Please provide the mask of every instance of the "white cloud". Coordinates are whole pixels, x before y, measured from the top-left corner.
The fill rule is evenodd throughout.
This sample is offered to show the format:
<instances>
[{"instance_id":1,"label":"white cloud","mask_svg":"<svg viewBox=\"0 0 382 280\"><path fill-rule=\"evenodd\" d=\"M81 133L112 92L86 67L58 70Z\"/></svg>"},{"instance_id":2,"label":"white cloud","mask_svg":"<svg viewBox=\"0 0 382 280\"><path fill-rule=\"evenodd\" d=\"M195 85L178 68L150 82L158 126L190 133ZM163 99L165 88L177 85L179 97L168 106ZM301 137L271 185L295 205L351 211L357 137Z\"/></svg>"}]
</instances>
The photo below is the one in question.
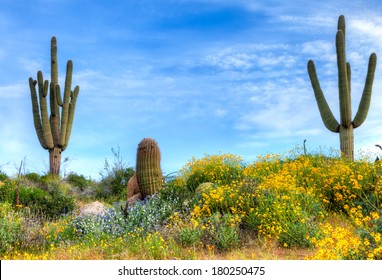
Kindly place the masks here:
<instances>
[{"instance_id":1,"label":"white cloud","mask_svg":"<svg viewBox=\"0 0 382 280\"><path fill-rule=\"evenodd\" d=\"M336 61L335 47L334 42L327 41L321 40L315 40L317 41L312 41L304 43L303 42L302 49L302 53L306 54L311 57L314 58L318 58L321 60L332 61Z\"/></svg>"},{"instance_id":2,"label":"white cloud","mask_svg":"<svg viewBox=\"0 0 382 280\"><path fill-rule=\"evenodd\" d=\"M252 54L237 52L235 52L230 48L215 54L208 55L205 59L205 63L208 65L215 66L223 70L246 70L250 69L253 65L252 61L256 58Z\"/></svg>"},{"instance_id":3,"label":"white cloud","mask_svg":"<svg viewBox=\"0 0 382 280\"><path fill-rule=\"evenodd\" d=\"M228 113L228 111L224 109L220 108L218 108L214 110L214 115L219 118L221 118L225 117Z\"/></svg>"},{"instance_id":4,"label":"white cloud","mask_svg":"<svg viewBox=\"0 0 382 280\"><path fill-rule=\"evenodd\" d=\"M44 64L36 60L23 57L19 57L21 58L18 58L18 65L28 73L30 73L30 75L33 79L37 79L37 71L38 71L43 68ZM48 78L48 76L44 77L44 79L49 79L50 81L50 74ZM47 75L49 74L44 74Z\"/></svg>"},{"instance_id":5,"label":"white cloud","mask_svg":"<svg viewBox=\"0 0 382 280\"><path fill-rule=\"evenodd\" d=\"M380 17L374 17L371 19L350 19L348 23L347 23L351 29L351 32L355 32L359 37L360 35L369 37L370 41L374 41L376 45L381 45L382 39L382 18Z\"/></svg>"},{"instance_id":6,"label":"white cloud","mask_svg":"<svg viewBox=\"0 0 382 280\"><path fill-rule=\"evenodd\" d=\"M291 23L294 28L305 29L309 28L310 30L313 26L315 28L319 27L321 28L325 27L326 28L330 28L336 24L336 19L327 16L317 15L304 16L292 15L287 15L283 14L285 15L280 15L278 18L279 20L288 24L290 27Z\"/></svg>"},{"instance_id":7,"label":"white cloud","mask_svg":"<svg viewBox=\"0 0 382 280\"><path fill-rule=\"evenodd\" d=\"M29 91L29 88L27 84L25 83L16 83L18 84L6 85L0 86L0 101L2 98L4 103L6 101L4 100L15 99L16 99L24 97L26 93L24 92ZM2 106L1 104L0 107Z\"/></svg>"},{"instance_id":8,"label":"white cloud","mask_svg":"<svg viewBox=\"0 0 382 280\"><path fill-rule=\"evenodd\" d=\"M257 69L261 71L268 71L277 67L288 68L296 64L295 56L286 52L290 51L290 46L283 44L246 44L244 45L237 45L218 50L212 49L208 55L207 54L200 64L209 67L214 67L221 71L227 71L240 72L240 79L242 79L243 72L255 71Z\"/></svg>"},{"instance_id":9,"label":"white cloud","mask_svg":"<svg viewBox=\"0 0 382 280\"><path fill-rule=\"evenodd\" d=\"M243 112L236 125L237 130L249 130L262 131L262 133L271 133L275 132L279 135L289 135L294 134L299 130L307 130L303 127L316 115L310 110L305 109L315 105L313 95L307 95L308 85L304 80L297 79L293 81L285 81L278 83L267 82L256 92L249 99L254 105L246 109L248 110Z\"/></svg>"}]
</instances>

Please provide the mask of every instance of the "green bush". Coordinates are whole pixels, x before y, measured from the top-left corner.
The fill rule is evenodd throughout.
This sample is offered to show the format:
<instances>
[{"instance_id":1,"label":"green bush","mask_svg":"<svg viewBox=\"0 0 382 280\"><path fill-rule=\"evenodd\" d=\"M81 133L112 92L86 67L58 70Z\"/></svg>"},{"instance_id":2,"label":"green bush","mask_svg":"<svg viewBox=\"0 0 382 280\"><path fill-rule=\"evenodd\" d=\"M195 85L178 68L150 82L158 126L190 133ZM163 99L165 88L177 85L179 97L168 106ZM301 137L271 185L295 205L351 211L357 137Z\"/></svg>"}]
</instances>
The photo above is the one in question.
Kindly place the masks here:
<instances>
[{"instance_id":1,"label":"green bush","mask_svg":"<svg viewBox=\"0 0 382 280\"><path fill-rule=\"evenodd\" d=\"M55 219L70 212L74 210L74 200L72 197L65 195L62 191L58 190L53 191L49 192L36 187L29 187L19 186L19 194L20 204L24 207L28 207L32 213L45 215L49 219ZM15 196L15 192L13 191L12 195Z\"/></svg>"},{"instance_id":2,"label":"green bush","mask_svg":"<svg viewBox=\"0 0 382 280\"><path fill-rule=\"evenodd\" d=\"M196 198L194 193L189 191L189 190L186 185L178 185L175 181L171 181L167 183L166 183L165 187L159 190L158 195L160 199L168 203L172 204L174 209L181 209L184 211L189 212L189 208L192 204L193 200L197 199Z\"/></svg>"},{"instance_id":3,"label":"green bush","mask_svg":"<svg viewBox=\"0 0 382 280\"><path fill-rule=\"evenodd\" d=\"M19 191L20 203L25 206L31 206L29 207L36 206L34 205L39 206L44 205L45 202L48 198L48 193L45 191L41 189L34 187L19 187Z\"/></svg>"},{"instance_id":4,"label":"green bush","mask_svg":"<svg viewBox=\"0 0 382 280\"><path fill-rule=\"evenodd\" d=\"M236 215L226 214L222 215L219 213L215 213L210 217L205 220L205 234L209 243L211 243L221 250L227 250L231 249L239 243L239 228L240 220Z\"/></svg>"},{"instance_id":5,"label":"green bush","mask_svg":"<svg viewBox=\"0 0 382 280\"><path fill-rule=\"evenodd\" d=\"M196 245L201 242L201 239L203 235L203 231L199 228L183 228L185 229L181 229L178 234L178 238L181 244L185 246Z\"/></svg>"},{"instance_id":6,"label":"green bush","mask_svg":"<svg viewBox=\"0 0 382 280\"><path fill-rule=\"evenodd\" d=\"M8 179L8 178L7 174L0 170L0 181L4 181Z\"/></svg>"},{"instance_id":7,"label":"green bush","mask_svg":"<svg viewBox=\"0 0 382 280\"><path fill-rule=\"evenodd\" d=\"M101 198L110 198L118 200L126 200L126 188L128 180L134 175L134 169L131 167L127 167L120 153L119 146L116 151L113 147L111 150L114 156L113 166L110 165L106 158L104 168L102 172L100 172L101 180L98 185L97 196Z\"/></svg>"},{"instance_id":8,"label":"green bush","mask_svg":"<svg viewBox=\"0 0 382 280\"><path fill-rule=\"evenodd\" d=\"M127 195L126 190L128 180L134 175L134 171L131 167L123 169L115 169L108 173L108 175L104 176L98 184L97 192L97 196L101 198L108 198L112 197L117 200L125 200Z\"/></svg>"},{"instance_id":9,"label":"green bush","mask_svg":"<svg viewBox=\"0 0 382 280\"><path fill-rule=\"evenodd\" d=\"M18 218L14 218L13 212L11 203L0 203L0 253L3 253L11 249L17 241L19 241L21 238L20 234L19 234L21 226L20 219Z\"/></svg>"},{"instance_id":10,"label":"green bush","mask_svg":"<svg viewBox=\"0 0 382 280\"><path fill-rule=\"evenodd\" d=\"M3 253L9 250L20 238L18 234L20 230L20 224L16 221L9 221L8 219L4 218L0 218L0 253Z\"/></svg>"},{"instance_id":11,"label":"green bush","mask_svg":"<svg viewBox=\"0 0 382 280\"><path fill-rule=\"evenodd\" d=\"M7 179L4 181L0 181L0 202L5 202L14 203L14 193L16 186L15 182L11 180Z\"/></svg>"},{"instance_id":12,"label":"green bush","mask_svg":"<svg viewBox=\"0 0 382 280\"><path fill-rule=\"evenodd\" d=\"M17 251L28 251L34 248L39 248L46 243L45 237L42 233L46 220L41 215L37 215L31 212L29 208L24 207L14 207L13 204L7 202L5 203L0 203L0 254L7 252L11 254Z\"/></svg>"},{"instance_id":13,"label":"green bush","mask_svg":"<svg viewBox=\"0 0 382 280\"><path fill-rule=\"evenodd\" d=\"M82 192L87 186L93 185L92 184L91 180L86 179L84 175L79 175L75 173L71 173L66 177L66 181L72 185L79 188Z\"/></svg>"},{"instance_id":14,"label":"green bush","mask_svg":"<svg viewBox=\"0 0 382 280\"><path fill-rule=\"evenodd\" d=\"M180 176L178 180L183 180L190 190L190 191L194 191L202 183L209 182L214 183L218 185L228 185L234 182L240 181L243 177L243 165L242 160L240 157L230 154L223 154L221 155L207 155L201 159L196 159L194 158L185 165L180 172Z\"/></svg>"},{"instance_id":15,"label":"green bush","mask_svg":"<svg viewBox=\"0 0 382 280\"><path fill-rule=\"evenodd\" d=\"M32 172L30 173L26 173L28 174L23 175L23 177L32 182L37 183L41 183L41 179L42 179L40 175L38 173Z\"/></svg>"}]
</instances>

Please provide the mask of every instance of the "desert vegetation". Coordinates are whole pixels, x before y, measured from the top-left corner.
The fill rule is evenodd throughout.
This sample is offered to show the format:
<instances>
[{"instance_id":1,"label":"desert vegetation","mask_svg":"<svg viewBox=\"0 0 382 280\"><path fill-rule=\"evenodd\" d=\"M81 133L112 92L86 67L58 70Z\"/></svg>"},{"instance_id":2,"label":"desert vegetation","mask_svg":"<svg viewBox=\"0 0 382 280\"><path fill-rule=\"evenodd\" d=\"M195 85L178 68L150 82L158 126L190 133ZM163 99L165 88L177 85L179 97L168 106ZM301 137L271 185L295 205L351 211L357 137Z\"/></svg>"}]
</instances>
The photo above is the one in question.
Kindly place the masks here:
<instances>
[{"instance_id":1,"label":"desert vegetation","mask_svg":"<svg viewBox=\"0 0 382 280\"><path fill-rule=\"evenodd\" d=\"M381 163L365 157L355 161L350 161L333 152L306 154L299 147L283 155L270 155L261 156L251 163L246 163L238 156L230 154L205 155L202 159L193 158L174 176L168 177L163 188L153 195L130 206L126 215L121 209L127 194L120 191L112 183L113 172L97 182L86 179L83 175L70 174L65 178L48 175L42 176L32 173L12 178L2 173L0 185L0 253L1 259L253 259L382 259L382 221L381 212L382 204ZM83 205L96 200L101 201L108 209L103 215L78 216L78 211ZM15 205L15 195L18 187L20 204ZM120 174L131 174L128 168ZM121 180L121 185L125 185L127 180Z\"/></svg>"}]
</instances>

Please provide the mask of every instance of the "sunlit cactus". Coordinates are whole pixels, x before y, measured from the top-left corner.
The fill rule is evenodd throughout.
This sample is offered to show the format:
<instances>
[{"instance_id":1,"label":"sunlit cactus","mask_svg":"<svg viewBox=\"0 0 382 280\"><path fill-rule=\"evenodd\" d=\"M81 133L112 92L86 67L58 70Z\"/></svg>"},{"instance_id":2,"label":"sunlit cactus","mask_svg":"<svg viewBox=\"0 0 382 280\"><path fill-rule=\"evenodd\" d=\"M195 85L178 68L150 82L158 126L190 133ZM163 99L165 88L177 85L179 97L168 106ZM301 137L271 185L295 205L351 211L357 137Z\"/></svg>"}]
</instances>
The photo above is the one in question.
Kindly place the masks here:
<instances>
[{"instance_id":1,"label":"sunlit cactus","mask_svg":"<svg viewBox=\"0 0 382 280\"><path fill-rule=\"evenodd\" d=\"M139 143L137 151L136 172L137 179L140 191L143 199L148 196L153 194L163 187L164 181L160 164L161 156L159 147L157 143L154 139L149 138L145 138Z\"/></svg>"},{"instance_id":2,"label":"sunlit cactus","mask_svg":"<svg viewBox=\"0 0 382 280\"><path fill-rule=\"evenodd\" d=\"M377 61L377 57L375 53L370 54L368 69L364 88L361 100L355 117L352 120L351 99L351 69L350 64L346 62L345 37L345 20L344 16L340 16L338 22L338 30L336 36L336 44L338 75L339 98L340 116L340 122L337 121L328 105L320 86L313 60L309 60L307 67L310 79L322 119L326 127L333 132L339 133L340 137L340 149L343 156L354 161L354 135L353 130L361 125L365 120L367 116L370 104L372 92L372 88Z\"/></svg>"},{"instance_id":3,"label":"sunlit cactus","mask_svg":"<svg viewBox=\"0 0 382 280\"><path fill-rule=\"evenodd\" d=\"M39 141L42 147L49 151L50 163L50 174L54 175L58 175L60 171L61 157L61 152L65 150L68 144L72 127L76 102L79 92L79 88L77 85L72 92L71 88L73 64L71 60L67 61L66 76L63 98L62 99L58 82L57 44L56 38L52 36L51 43L51 81L46 80L44 81L42 72L38 70L37 77L37 81L29 77L29 81L32 103L32 107L34 124ZM47 100L49 90L49 98L50 112L48 112ZM36 90L36 83L38 86L38 94Z\"/></svg>"}]
</instances>

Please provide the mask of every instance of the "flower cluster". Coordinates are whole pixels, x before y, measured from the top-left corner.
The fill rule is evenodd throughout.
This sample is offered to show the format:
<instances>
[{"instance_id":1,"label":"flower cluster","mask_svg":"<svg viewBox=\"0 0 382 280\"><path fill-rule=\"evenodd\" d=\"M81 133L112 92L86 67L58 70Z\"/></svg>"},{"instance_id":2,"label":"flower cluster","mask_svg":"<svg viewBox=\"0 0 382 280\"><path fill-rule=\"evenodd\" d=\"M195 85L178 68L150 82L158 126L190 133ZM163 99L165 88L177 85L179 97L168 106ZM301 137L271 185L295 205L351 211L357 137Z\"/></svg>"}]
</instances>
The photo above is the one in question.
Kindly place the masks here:
<instances>
[{"instance_id":1,"label":"flower cluster","mask_svg":"<svg viewBox=\"0 0 382 280\"><path fill-rule=\"evenodd\" d=\"M240 181L242 178L243 165L241 157L230 154L223 154L219 155L206 155L201 159L192 158L180 171L180 175L178 179L178 184L186 184L189 189L193 191L202 183L207 182L215 183L219 185L229 184L233 181Z\"/></svg>"},{"instance_id":2,"label":"flower cluster","mask_svg":"<svg viewBox=\"0 0 382 280\"><path fill-rule=\"evenodd\" d=\"M313 244L318 248L317 252L309 259L324 260L338 260L343 259L352 260L360 259L361 256L364 255L364 251L362 239L352 230L347 228L341 227L334 227L327 223L322 226L321 230L324 237L318 240L314 236L312 239Z\"/></svg>"}]
</instances>

